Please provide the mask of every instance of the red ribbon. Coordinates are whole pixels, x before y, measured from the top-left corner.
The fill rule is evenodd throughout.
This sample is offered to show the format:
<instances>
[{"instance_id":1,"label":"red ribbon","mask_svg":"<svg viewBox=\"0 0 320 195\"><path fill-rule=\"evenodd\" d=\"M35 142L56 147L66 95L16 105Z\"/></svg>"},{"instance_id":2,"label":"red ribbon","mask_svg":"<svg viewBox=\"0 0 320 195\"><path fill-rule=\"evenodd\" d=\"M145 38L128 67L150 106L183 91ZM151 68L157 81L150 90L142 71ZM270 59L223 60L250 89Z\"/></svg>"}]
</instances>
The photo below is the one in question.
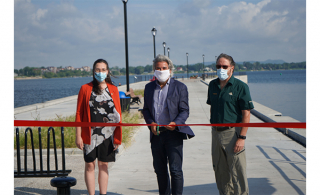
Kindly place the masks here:
<instances>
[{"instance_id":1,"label":"red ribbon","mask_svg":"<svg viewBox=\"0 0 320 195\"><path fill-rule=\"evenodd\" d=\"M75 127L108 126L159 126L156 124L144 124L124 123L109 123L87 122L75 122L53 121L42 121L20 120L14 120L14 126L30 126L59 127ZM208 124L184 124L170 125L173 126L221 126L242 127L260 127L281 128L306 128L306 123L304 122L271 122L269 123L230 123ZM158 125L161 126L168 126L166 125Z\"/></svg>"}]
</instances>

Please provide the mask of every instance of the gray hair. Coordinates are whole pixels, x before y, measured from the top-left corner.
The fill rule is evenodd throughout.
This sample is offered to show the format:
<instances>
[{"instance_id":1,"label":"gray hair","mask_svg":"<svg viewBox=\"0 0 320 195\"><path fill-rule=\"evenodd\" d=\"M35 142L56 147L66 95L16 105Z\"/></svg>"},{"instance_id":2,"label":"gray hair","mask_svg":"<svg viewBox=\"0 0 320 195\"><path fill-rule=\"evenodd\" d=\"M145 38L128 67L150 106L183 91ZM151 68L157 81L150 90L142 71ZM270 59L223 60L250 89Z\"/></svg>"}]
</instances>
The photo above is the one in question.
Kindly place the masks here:
<instances>
[{"instance_id":1,"label":"gray hair","mask_svg":"<svg viewBox=\"0 0 320 195\"><path fill-rule=\"evenodd\" d=\"M153 70L154 72L157 63L160 62L167 62L169 70L171 70L170 77L174 76L173 75L173 71L174 67L172 62L167 56L163 55L159 55L161 54L157 55L155 59L153 61Z\"/></svg>"}]
</instances>

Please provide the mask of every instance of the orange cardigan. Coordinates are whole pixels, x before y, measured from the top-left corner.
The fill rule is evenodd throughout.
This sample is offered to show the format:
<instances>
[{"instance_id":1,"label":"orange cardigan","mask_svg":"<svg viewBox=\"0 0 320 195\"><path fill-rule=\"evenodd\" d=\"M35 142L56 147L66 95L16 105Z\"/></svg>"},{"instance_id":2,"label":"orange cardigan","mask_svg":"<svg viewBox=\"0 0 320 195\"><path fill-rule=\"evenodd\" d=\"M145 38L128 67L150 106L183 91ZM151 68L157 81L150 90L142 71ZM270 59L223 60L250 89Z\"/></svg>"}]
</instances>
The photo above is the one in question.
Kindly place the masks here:
<instances>
[{"instance_id":1,"label":"orange cardigan","mask_svg":"<svg viewBox=\"0 0 320 195\"><path fill-rule=\"evenodd\" d=\"M93 86L92 82L91 82L82 86L79 92L78 96L77 105L76 118L75 122L91 122L91 120L89 102ZM115 108L120 115L120 124L122 120L121 114L121 110L119 94L118 89L117 87L111 84L107 83L107 86L114 102ZM81 136L85 144L91 144L91 127L82 127ZM121 126L117 126L115 130L113 136L114 138L113 143L115 144L119 144L120 146L122 139L122 128Z\"/></svg>"}]
</instances>

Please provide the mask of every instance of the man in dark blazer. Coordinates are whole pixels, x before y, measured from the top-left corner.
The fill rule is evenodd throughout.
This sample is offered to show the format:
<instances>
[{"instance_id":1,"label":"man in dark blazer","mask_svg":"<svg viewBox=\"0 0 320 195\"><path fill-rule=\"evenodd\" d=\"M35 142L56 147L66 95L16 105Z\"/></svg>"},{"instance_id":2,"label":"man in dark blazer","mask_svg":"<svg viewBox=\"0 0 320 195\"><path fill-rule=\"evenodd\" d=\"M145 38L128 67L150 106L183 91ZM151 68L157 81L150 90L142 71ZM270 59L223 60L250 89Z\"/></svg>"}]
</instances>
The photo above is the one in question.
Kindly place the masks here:
<instances>
[{"instance_id":1,"label":"man in dark blazer","mask_svg":"<svg viewBox=\"0 0 320 195\"><path fill-rule=\"evenodd\" d=\"M191 138L194 137L194 133L189 126L174 126L180 124L185 124L185 122L189 116L188 91L186 85L172 78L172 73L173 65L171 60L167 56L159 55L153 60L153 69L155 73L156 80L149 83L145 86L144 97L144 103L143 112L144 118L147 124L158 124L159 126L158 131L156 126L149 126L150 132L151 149L153 157L153 164L157 177L159 190L159 194L163 194L168 195L172 193L174 195L182 194L183 190L183 174L182 170L183 150L183 139ZM170 179L167 166L168 162L171 178L171 189L170 186Z\"/></svg>"}]
</instances>

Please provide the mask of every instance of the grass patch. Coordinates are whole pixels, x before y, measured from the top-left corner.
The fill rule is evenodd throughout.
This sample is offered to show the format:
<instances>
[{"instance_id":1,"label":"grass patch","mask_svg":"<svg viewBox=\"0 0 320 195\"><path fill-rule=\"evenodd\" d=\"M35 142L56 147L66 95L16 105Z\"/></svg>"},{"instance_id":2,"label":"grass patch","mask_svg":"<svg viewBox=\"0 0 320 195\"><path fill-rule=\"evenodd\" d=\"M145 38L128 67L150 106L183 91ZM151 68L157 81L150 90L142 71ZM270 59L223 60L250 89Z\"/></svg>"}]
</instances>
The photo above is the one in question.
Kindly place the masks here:
<instances>
[{"instance_id":1,"label":"grass patch","mask_svg":"<svg viewBox=\"0 0 320 195\"><path fill-rule=\"evenodd\" d=\"M76 148L75 140L76 134L76 127L64 127L64 140L65 148ZM141 123L142 119L141 113L137 112L138 113L134 113L122 112L122 123ZM122 144L129 146L131 138L138 127L128 127L122 127ZM45 149L47 148L47 136L49 127L41 127L41 136L42 148ZM55 133L56 143L57 148L61 148L61 127L53 127ZM34 148L39 148L39 144L38 127L33 127L31 128L33 135ZM26 128L21 128L19 131L19 137L20 149L25 149L25 132ZM57 115L57 117L50 121L58 121L75 122L75 115L68 116L66 117L62 117ZM27 148L31 150L31 143L30 132L28 132L27 137ZM52 140L53 135L51 129L50 138L50 148L54 147L53 146L53 138ZM16 150L16 133L14 139L14 147Z\"/></svg>"},{"instance_id":2,"label":"grass patch","mask_svg":"<svg viewBox=\"0 0 320 195\"><path fill-rule=\"evenodd\" d=\"M136 89L135 91L134 89L134 94L137 95L142 95L144 98L144 89Z\"/></svg>"},{"instance_id":3,"label":"grass patch","mask_svg":"<svg viewBox=\"0 0 320 195\"><path fill-rule=\"evenodd\" d=\"M138 127L136 126L126 126L122 127L122 141L126 147L130 146L131 142L131 139L134 134L136 129L138 129ZM122 115L122 122L125 123L135 123L135 124L143 122L142 121L142 116L140 112L133 113L123 112Z\"/></svg>"}]
</instances>

